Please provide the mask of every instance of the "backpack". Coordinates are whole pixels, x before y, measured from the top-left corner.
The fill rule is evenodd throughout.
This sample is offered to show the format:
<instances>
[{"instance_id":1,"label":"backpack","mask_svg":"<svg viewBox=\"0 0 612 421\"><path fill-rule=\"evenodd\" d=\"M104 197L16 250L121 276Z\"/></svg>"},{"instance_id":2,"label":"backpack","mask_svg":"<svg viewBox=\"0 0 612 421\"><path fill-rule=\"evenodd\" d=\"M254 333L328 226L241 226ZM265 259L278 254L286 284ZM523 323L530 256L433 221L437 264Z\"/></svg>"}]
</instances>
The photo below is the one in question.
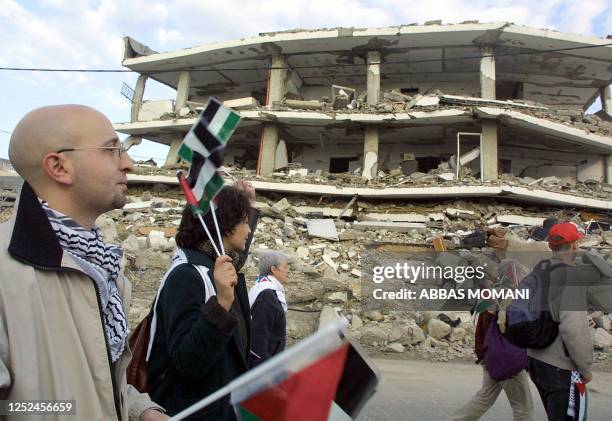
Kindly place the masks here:
<instances>
[{"instance_id":1,"label":"backpack","mask_svg":"<svg viewBox=\"0 0 612 421\"><path fill-rule=\"evenodd\" d=\"M132 353L132 357L127 368L127 383L133 385L140 393L149 393L162 381L171 365L166 366L156 379L149 378L148 373L148 359L152 345L152 340L155 335L157 320L155 313L155 308L166 280L170 273L178 266L186 263L186 259L183 250L177 250L177 254L180 259L175 259L161 280L158 292L149 312L133 330L128 339L129 346ZM205 294L205 301L209 300L211 296L216 295L214 287L211 280L204 275L211 269L207 266L192 265L198 272L204 284ZM212 261L210 265L212 268Z\"/></svg>"},{"instance_id":2,"label":"backpack","mask_svg":"<svg viewBox=\"0 0 612 421\"><path fill-rule=\"evenodd\" d=\"M148 376L148 370L146 358L150 336L150 329L153 310L153 305L148 314L142 319L129 336L128 343L132 356L127 368L127 383L133 385L140 393L148 393L157 383L150 386ZM160 380L164 377L161 375Z\"/></svg>"},{"instance_id":3,"label":"backpack","mask_svg":"<svg viewBox=\"0 0 612 421\"><path fill-rule=\"evenodd\" d=\"M559 322L553 320L550 310L549 296L551 273L558 268L567 267L565 263L553 263L547 259L538 263L532 272L521 281L517 290L529 290L529 299L514 299L507 309L507 314L505 338L512 344L520 348L543 349L551 345L557 337L559 332Z\"/></svg>"},{"instance_id":4,"label":"backpack","mask_svg":"<svg viewBox=\"0 0 612 421\"><path fill-rule=\"evenodd\" d=\"M493 380L499 381L511 378L515 376L527 367L527 354L526 349L518 347L509 342L500 331L498 325L498 318L497 313L489 323L483 349L483 363Z\"/></svg>"}]
</instances>

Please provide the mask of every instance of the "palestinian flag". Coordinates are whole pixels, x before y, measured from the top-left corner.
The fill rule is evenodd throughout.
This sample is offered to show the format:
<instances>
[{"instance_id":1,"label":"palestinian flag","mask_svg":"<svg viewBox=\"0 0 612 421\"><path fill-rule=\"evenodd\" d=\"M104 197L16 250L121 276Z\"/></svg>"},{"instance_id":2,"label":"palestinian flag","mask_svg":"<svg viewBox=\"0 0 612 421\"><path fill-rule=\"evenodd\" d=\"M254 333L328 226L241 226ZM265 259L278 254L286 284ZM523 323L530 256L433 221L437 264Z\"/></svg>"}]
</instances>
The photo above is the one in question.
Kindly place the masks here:
<instances>
[{"instance_id":1,"label":"palestinian flag","mask_svg":"<svg viewBox=\"0 0 612 421\"><path fill-rule=\"evenodd\" d=\"M336 341L323 338L324 333L319 332L299 344L257 367L262 372L250 382L232 392L231 399L236 411L237 417L243 421L283 421L306 420L310 421L351 420L356 417L365 403L373 395L379 377L377 371L368 361L365 352L336 331ZM317 336L322 339L317 342Z\"/></svg>"},{"instance_id":2,"label":"palestinian flag","mask_svg":"<svg viewBox=\"0 0 612 421\"><path fill-rule=\"evenodd\" d=\"M213 161L217 168L222 165L222 154L213 152L222 150L233 133L240 121L239 114L224 106L214 98L210 98L207 105L184 139L178 153L181 158L186 161L192 163L196 154Z\"/></svg>"},{"instance_id":3,"label":"palestinian flag","mask_svg":"<svg viewBox=\"0 0 612 421\"><path fill-rule=\"evenodd\" d=\"M357 417L362 407L373 394L380 379L378 371L358 344L346 337L343 330L347 323L343 318L328 324L311 336L259 365L205 398L175 415L170 419L178 421L196 413L229 394L239 420L246 421L264 420L269 421L351 421Z\"/></svg>"},{"instance_id":4,"label":"palestinian flag","mask_svg":"<svg viewBox=\"0 0 612 421\"><path fill-rule=\"evenodd\" d=\"M211 202L219 191L223 188L223 179L217 173L217 169L223 164L223 154L225 146L240 121L239 115L230 109L223 106L215 99L211 98L203 111L184 139L178 153L183 160L191 164L189 172L186 178L186 186L179 174L179 181L190 204L195 212L207 213ZM189 187L191 194L185 189Z\"/></svg>"},{"instance_id":5,"label":"palestinian flag","mask_svg":"<svg viewBox=\"0 0 612 421\"><path fill-rule=\"evenodd\" d=\"M277 384L263 390L237 404L237 408L242 421L284 421L301 420L323 421L328 419L331 408L347 354L348 346L345 344L337 350L332 352L303 369L295 373L287 373L287 378Z\"/></svg>"}]
</instances>

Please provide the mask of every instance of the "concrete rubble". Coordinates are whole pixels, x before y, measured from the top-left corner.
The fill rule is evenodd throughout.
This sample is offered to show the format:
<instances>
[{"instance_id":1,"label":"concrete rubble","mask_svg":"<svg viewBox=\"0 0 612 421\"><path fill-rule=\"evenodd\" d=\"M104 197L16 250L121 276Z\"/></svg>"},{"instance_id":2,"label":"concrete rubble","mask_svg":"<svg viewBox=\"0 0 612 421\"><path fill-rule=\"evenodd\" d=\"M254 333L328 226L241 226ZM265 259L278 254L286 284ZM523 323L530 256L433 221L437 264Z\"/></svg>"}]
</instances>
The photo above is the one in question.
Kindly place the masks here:
<instances>
[{"instance_id":1,"label":"concrete rubble","mask_svg":"<svg viewBox=\"0 0 612 421\"><path fill-rule=\"evenodd\" d=\"M441 237L449 250L460 251L459 255L446 254L448 259L463 259L467 262L491 262L487 255L490 245L507 247L508 254L539 250L534 259L544 258L549 252L529 237L545 218L574 221L583 229L594 221L604 224L612 220L611 212L597 212L486 200L443 200L409 203L390 200L377 201L355 200L342 217L338 219L349 199L257 193L257 206L262 213L251 247L251 253L243 269L250 284L258 274L257 257L264 249L279 249L287 254L291 267L290 285L286 288L289 305L287 331L289 343L293 343L316 330L321 321L340 311L350 321L349 332L371 351L443 361L473 359L474 326L468 313L457 311L408 311L388 308L370 309L363 304L369 293L361 277L368 272L367 260L373 254L383 256L391 250L407 248L431 250L434 237ZM110 212L98 221L106 236L123 246L125 271L132 282L134 300L129 316L132 324L147 315L161 278L168 267L176 245L174 238L185 202L175 185L166 189L130 186L129 204L123 209ZM612 364L612 320L610 314L592 313L597 363ZM612 232L593 229L581 242L581 247L592 250L612 262ZM491 235L489 245L466 242L480 229L492 230L501 236ZM0 207L0 222L10 218L13 199L8 206Z\"/></svg>"}]
</instances>

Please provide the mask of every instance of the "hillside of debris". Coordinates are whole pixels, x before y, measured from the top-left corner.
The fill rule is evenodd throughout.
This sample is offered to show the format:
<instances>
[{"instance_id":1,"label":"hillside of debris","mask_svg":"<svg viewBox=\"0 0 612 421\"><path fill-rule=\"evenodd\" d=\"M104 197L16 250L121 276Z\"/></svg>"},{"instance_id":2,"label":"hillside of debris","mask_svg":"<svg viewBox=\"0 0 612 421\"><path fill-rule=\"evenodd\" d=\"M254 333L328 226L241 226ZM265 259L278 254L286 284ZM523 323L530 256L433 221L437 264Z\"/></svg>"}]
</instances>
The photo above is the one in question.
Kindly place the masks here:
<instances>
[{"instance_id":1,"label":"hillside of debris","mask_svg":"<svg viewBox=\"0 0 612 421\"><path fill-rule=\"evenodd\" d=\"M364 281L372 260L420 255L433 250L433 239L442 238L448 250L461 250L462 256L475 261L490 261L493 250L475 234L485 229L502 229L503 238L499 238L508 248L523 251L543 250L539 230L547 218L573 221L588 233L580 245L612 262L611 213L578 212L573 209L513 204L489 200L456 200L410 203L403 201L366 201L307 196L286 197L270 193L257 195L257 203L261 216L244 270L250 283L258 276L257 257L263 249L283 250L289 257L291 268L290 282L287 288L289 307L287 322L288 341L292 343L312 333L322 322L340 312L350 321L349 332L371 352L442 361L474 359L474 324L468 312L412 310L374 305L368 299ZM129 203L123 209L110 212L97 220L108 242L121 244L125 253L123 263L127 275L133 284L133 302L129 316L132 326L146 315L175 249L174 238L185 202L175 186L157 184L152 186L130 187ZM591 317L597 364L612 367L612 314L593 313ZM15 191L0 197L0 221L6 221L11 215Z\"/></svg>"}]
</instances>

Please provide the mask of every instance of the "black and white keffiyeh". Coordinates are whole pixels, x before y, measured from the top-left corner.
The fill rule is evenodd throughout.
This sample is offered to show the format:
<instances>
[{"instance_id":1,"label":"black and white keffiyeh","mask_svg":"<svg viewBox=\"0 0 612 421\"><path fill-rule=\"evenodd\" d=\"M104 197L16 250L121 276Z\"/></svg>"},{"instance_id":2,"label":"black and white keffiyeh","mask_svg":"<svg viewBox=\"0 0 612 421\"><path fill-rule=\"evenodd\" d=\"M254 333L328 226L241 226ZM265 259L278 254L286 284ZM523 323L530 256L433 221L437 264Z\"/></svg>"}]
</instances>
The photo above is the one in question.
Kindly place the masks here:
<instances>
[{"instance_id":1,"label":"black and white keffiyeh","mask_svg":"<svg viewBox=\"0 0 612 421\"><path fill-rule=\"evenodd\" d=\"M128 326L120 294L117 287L116 280L120 272L120 261L123 253L119 246L104 243L101 230L96 226L90 231L85 229L71 218L48 207L47 203L41 200L42 205L61 246L96 283L100 298L102 309L102 316L106 336L109 344L112 362L116 361L124 350L128 332Z\"/></svg>"}]
</instances>

